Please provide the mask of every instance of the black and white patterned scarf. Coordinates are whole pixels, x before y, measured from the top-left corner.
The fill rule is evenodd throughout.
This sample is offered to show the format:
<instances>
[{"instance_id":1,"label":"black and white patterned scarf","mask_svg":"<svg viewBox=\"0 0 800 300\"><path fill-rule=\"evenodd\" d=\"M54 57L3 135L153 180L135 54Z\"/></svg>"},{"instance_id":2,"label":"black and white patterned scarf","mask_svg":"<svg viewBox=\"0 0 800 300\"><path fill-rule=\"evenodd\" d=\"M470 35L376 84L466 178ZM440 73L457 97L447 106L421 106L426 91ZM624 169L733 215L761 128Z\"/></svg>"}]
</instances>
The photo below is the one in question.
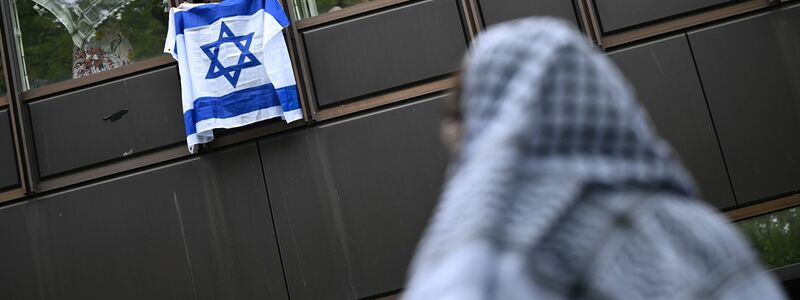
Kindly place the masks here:
<instances>
[{"instance_id":1,"label":"black and white patterned scarf","mask_svg":"<svg viewBox=\"0 0 800 300\"><path fill-rule=\"evenodd\" d=\"M464 137L460 153L450 166L449 177L435 214L419 247L412 266L406 299L527 299L549 295L531 287L531 251L562 222L565 215L597 189L642 191L637 198L648 198L652 195L671 195L685 202L697 202L694 184L668 145L655 133L643 108L636 102L628 85L616 68L581 35L570 26L557 20L532 18L510 22L490 28L476 39L466 57L460 98L463 115Z\"/></svg>"}]
</instances>

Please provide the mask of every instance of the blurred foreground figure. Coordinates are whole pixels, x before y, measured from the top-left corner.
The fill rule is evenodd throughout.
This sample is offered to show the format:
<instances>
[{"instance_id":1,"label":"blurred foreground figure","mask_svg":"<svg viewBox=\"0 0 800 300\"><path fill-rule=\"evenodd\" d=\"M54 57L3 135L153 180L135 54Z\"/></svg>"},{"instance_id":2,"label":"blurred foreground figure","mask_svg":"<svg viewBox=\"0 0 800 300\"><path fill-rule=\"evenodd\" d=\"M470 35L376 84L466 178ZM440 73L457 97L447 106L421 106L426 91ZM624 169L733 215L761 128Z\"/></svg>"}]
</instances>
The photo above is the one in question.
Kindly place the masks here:
<instances>
[{"instance_id":1,"label":"blurred foreground figure","mask_svg":"<svg viewBox=\"0 0 800 300\"><path fill-rule=\"evenodd\" d=\"M461 143L450 167L449 176L441 202L416 254L404 298L408 300L539 299L782 299L784 295L775 280L763 270L750 247L730 224L699 198L691 179L668 145L654 133L648 118L621 75L602 54L592 49L583 36L564 23L551 19L525 19L493 27L478 38L467 56L458 107L464 114L457 113L443 132Z\"/></svg>"}]
</instances>

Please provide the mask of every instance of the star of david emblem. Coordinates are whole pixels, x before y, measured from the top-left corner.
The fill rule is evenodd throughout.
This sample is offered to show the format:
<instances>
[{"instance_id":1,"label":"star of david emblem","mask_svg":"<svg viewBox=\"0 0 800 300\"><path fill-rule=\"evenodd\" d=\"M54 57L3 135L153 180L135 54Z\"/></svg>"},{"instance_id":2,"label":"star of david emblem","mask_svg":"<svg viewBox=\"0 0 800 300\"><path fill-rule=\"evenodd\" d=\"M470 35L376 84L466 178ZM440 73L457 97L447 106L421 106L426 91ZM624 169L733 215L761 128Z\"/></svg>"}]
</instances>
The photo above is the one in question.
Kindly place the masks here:
<instances>
[{"instance_id":1,"label":"star of david emblem","mask_svg":"<svg viewBox=\"0 0 800 300\"><path fill-rule=\"evenodd\" d=\"M208 72L205 78L212 79L224 76L234 88L236 87L241 71L244 69L261 65L261 62L257 59L255 55L250 52L250 48L254 32L240 36L236 36L224 22L222 22L219 36L217 41L200 46L202 50L211 60ZM220 51L224 43L233 43L241 52L238 59L238 63L227 67L222 64L219 59Z\"/></svg>"}]
</instances>

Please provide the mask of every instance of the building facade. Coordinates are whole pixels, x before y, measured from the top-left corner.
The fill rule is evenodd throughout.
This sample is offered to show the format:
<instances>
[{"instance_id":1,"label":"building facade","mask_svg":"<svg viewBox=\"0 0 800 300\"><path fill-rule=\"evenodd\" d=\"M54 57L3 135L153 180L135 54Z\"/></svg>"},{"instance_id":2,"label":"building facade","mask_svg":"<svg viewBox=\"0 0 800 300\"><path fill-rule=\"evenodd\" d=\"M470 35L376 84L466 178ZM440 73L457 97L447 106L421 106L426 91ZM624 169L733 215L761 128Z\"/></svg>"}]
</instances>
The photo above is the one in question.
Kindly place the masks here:
<instances>
[{"instance_id":1,"label":"building facade","mask_svg":"<svg viewBox=\"0 0 800 300\"><path fill-rule=\"evenodd\" d=\"M0 105L0 289L6 299L388 299L401 292L409 260L437 199L448 158L438 138L442 100L451 97L462 56L472 39L491 24L529 15L552 15L572 22L627 75L661 134L672 143L697 180L706 199L743 228L763 252L765 262L791 288L800 276L800 138L800 1L756 0L282 0L293 24L284 32L293 60L305 118L292 124L272 121L217 133L217 139L193 156L186 151L177 64L161 52L166 29L166 8L178 3L159 0L105 0L87 6L80 0L17 0L0 2L3 78Z\"/></svg>"}]
</instances>

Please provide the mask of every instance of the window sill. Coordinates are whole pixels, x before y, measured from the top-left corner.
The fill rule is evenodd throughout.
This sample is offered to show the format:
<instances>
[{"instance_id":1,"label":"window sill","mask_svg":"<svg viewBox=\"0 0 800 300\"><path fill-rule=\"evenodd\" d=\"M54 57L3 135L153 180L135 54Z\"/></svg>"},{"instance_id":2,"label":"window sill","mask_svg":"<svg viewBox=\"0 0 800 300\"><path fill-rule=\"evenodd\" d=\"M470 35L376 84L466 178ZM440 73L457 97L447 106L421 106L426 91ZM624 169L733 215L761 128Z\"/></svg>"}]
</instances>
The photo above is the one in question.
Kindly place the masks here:
<instances>
[{"instance_id":1,"label":"window sill","mask_svg":"<svg viewBox=\"0 0 800 300\"><path fill-rule=\"evenodd\" d=\"M602 35L600 41L602 48L606 49L619 46L654 36L720 20L730 17L754 11L768 7L769 5L766 1L760 0L749 0L714 9L681 17L671 19L652 25L630 29L617 33L613 33L605 35L600 31L597 33ZM598 22L594 22L594 28L600 28Z\"/></svg>"},{"instance_id":2,"label":"window sill","mask_svg":"<svg viewBox=\"0 0 800 300\"><path fill-rule=\"evenodd\" d=\"M51 84L40 88L35 88L21 93L21 97L22 101L33 101L48 96L59 94L113 79L124 76L145 71L169 64L175 63L174 59L166 54L161 56L133 63L129 65L80 78L68 80Z\"/></svg>"},{"instance_id":3,"label":"window sill","mask_svg":"<svg viewBox=\"0 0 800 300\"><path fill-rule=\"evenodd\" d=\"M454 89L457 85L457 81L454 77L450 76L449 77L403 89L364 99L356 100L352 102L319 110L314 112L314 119L317 121L323 121L374 108L438 92Z\"/></svg>"},{"instance_id":4,"label":"window sill","mask_svg":"<svg viewBox=\"0 0 800 300\"><path fill-rule=\"evenodd\" d=\"M800 263L792 264L770 270L774 274L782 281L787 281L796 279L800 278Z\"/></svg>"},{"instance_id":5,"label":"window sill","mask_svg":"<svg viewBox=\"0 0 800 300\"><path fill-rule=\"evenodd\" d=\"M732 221L738 221L762 215L800 205L800 194L793 195L752 205L729 211L723 213Z\"/></svg>"},{"instance_id":6,"label":"window sill","mask_svg":"<svg viewBox=\"0 0 800 300\"><path fill-rule=\"evenodd\" d=\"M22 198L25 196L25 191L21 188L16 188L11 190L3 192L0 192L0 203L3 203L11 201Z\"/></svg>"}]
</instances>

